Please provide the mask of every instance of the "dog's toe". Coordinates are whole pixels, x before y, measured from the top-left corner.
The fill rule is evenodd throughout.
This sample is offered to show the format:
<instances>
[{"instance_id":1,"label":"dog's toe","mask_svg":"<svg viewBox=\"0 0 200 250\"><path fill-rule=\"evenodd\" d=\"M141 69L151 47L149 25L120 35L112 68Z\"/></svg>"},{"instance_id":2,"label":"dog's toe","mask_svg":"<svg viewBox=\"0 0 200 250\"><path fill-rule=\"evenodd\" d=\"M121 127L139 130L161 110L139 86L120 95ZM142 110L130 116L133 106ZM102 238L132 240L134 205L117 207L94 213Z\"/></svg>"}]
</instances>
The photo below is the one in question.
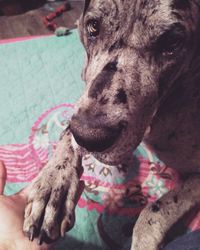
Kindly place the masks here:
<instances>
[{"instance_id":1,"label":"dog's toe","mask_svg":"<svg viewBox=\"0 0 200 250\"><path fill-rule=\"evenodd\" d=\"M46 192L39 192L40 189L38 189L38 192L35 192L35 190L32 190L31 194L30 192L30 195L27 206L25 210L25 218L23 228L24 233L28 236L31 241L33 241L35 237L37 237L39 234L41 224L43 217L44 212L47 201L47 196L49 196L50 191L46 190Z\"/></svg>"}]
</instances>

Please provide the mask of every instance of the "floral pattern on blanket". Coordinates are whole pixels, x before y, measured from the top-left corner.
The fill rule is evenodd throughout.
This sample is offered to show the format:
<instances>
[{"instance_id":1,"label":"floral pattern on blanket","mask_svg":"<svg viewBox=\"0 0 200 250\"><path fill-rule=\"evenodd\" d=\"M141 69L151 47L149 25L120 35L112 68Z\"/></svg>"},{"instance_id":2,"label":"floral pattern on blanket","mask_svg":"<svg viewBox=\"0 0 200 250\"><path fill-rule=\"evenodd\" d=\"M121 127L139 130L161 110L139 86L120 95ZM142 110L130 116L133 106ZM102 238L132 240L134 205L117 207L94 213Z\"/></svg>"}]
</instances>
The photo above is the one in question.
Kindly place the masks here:
<instances>
[{"instance_id":1,"label":"floral pattern on blanket","mask_svg":"<svg viewBox=\"0 0 200 250\"><path fill-rule=\"evenodd\" d=\"M148 202L155 201L174 187L174 183L178 182L179 178L175 171L165 165L156 158L145 144L141 144L134 153L134 166L130 168L122 166L109 166L101 163L90 155L86 155L83 159L84 172L82 178L85 182L85 189L79 201L78 206L81 209L85 209L88 211L95 211L97 218L97 226L101 238L105 241L107 245L114 245L112 241L107 235L104 223L110 220L106 217L120 216L129 218L131 217L133 224L141 210ZM17 144L0 146L0 160L3 160L7 168L8 183L26 182L30 182L39 172L51 156L56 146L60 134L67 125L69 120L73 113L73 105L69 104L62 104L48 110L39 117L32 127L28 142L27 144ZM197 216L189 225L189 230L194 230L200 227L200 216ZM121 224L124 235L131 235L132 227L127 228L129 224Z\"/></svg>"}]
</instances>

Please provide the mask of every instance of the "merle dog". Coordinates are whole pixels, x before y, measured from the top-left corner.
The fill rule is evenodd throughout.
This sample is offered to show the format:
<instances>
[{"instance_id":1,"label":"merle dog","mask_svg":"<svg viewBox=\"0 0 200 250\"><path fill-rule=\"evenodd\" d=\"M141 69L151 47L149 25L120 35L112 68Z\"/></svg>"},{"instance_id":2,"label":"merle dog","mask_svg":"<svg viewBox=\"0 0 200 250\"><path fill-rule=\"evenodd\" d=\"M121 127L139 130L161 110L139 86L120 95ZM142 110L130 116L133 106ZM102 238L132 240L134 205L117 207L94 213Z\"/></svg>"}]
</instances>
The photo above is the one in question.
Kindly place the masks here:
<instances>
[{"instance_id":1,"label":"merle dog","mask_svg":"<svg viewBox=\"0 0 200 250\"><path fill-rule=\"evenodd\" d=\"M32 185L25 214L24 230L31 240L39 236L39 242L54 240L65 233L73 224L74 210L81 171L81 155L86 151L92 152L95 157L101 161L110 164L123 164L129 161L130 154L139 144L143 140L150 145L161 160L178 171L184 178L183 184L170 192L155 203L148 206L142 212L134 229L133 236L132 249L158 249L167 231L181 216L200 202L200 178L198 174L200 170L200 27L200 0L86 0L84 10L79 22L80 37L86 51L87 56L83 76L86 83L86 89L76 106L76 112L72 118L69 126L63 133L54 156L43 169Z\"/></svg>"}]
</instances>

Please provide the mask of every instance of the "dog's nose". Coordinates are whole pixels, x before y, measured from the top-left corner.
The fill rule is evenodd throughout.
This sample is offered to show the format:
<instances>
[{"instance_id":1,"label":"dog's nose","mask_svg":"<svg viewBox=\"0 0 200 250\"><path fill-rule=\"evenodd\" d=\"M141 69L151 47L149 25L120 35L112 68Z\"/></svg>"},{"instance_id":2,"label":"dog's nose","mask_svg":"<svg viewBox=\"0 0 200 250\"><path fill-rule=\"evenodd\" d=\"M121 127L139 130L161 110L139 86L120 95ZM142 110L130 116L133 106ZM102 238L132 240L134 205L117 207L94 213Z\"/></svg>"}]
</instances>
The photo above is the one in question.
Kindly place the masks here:
<instances>
[{"instance_id":1,"label":"dog's nose","mask_svg":"<svg viewBox=\"0 0 200 250\"><path fill-rule=\"evenodd\" d=\"M93 115L79 114L73 116L70 123L70 129L77 143L91 152L101 152L111 147L117 139L121 133L122 129L124 128L122 124L121 123L115 126L109 126L104 115Z\"/></svg>"}]
</instances>

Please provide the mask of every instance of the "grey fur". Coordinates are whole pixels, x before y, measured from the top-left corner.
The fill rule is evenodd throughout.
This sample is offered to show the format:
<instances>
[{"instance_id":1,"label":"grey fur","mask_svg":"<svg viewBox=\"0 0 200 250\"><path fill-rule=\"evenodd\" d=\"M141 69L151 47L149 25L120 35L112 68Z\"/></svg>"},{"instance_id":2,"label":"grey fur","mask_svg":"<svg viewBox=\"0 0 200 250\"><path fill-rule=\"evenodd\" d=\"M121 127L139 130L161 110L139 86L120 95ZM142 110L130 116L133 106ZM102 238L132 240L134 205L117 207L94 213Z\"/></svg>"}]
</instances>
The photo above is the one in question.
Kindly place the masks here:
<instances>
[{"instance_id":1,"label":"grey fur","mask_svg":"<svg viewBox=\"0 0 200 250\"><path fill-rule=\"evenodd\" d=\"M156 205L145 208L136 224L133 235L132 250L145 249L153 250L158 249L167 230L186 212L200 203L199 185L200 181L198 175L200 171L200 90L199 86L200 80L200 0L193 0L92 0L87 2L82 16L79 22L80 37L86 50L87 55L85 67L83 71L83 78L86 82L86 89L76 106L76 113L73 117L70 126L71 132L80 146L76 148L75 152L82 152L84 147L90 150L100 160L109 164L125 164L131 153L142 140L149 144L162 161L188 177L182 186L165 195ZM52 166L45 169L37 182L50 172L54 174L56 165L53 161ZM37 219L33 219L33 216L27 216L25 223L25 231L28 232L29 228ZM94 38L91 34L90 30L95 30L100 27ZM76 164L72 164L68 169L77 169ZM88 26L94 21L97 21L92 29ZM68 154L71 159L71 154L68 146ZM46 189L51 189L52 182ZM51 233L47 234L51 239ZM36 212L39 217L40 212Z\"/></svg>"}]
</instances>

